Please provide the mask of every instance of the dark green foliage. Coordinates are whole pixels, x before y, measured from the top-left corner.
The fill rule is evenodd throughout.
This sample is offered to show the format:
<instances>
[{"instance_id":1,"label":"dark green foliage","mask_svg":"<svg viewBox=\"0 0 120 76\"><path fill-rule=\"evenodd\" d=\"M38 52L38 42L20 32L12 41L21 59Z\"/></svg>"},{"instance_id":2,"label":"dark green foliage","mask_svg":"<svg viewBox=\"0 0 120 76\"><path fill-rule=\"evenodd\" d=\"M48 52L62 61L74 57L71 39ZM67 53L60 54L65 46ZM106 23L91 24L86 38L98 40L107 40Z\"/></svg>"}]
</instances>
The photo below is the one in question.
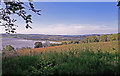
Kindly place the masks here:
<instances>
[{"instance_id":1,"label":"dark green foliage","mask_svg":"<svg viewBox=\"0 0 120 76\"><path fill-rule=\"evenodd\" d=\"M110 35L106 35L94 36L89 36L87 37L83 40L80 42L84 43L97 42L101 42L114 41L118 41L118 36L119 38L118 34L108 34Z\"/></svg>"},{"instance_id":2,"label":"dark green foliage","mask_svg":"<svg viewBox=\"0 0 120 76\"><path fill-rule=\"evenodd\" d=\"M117 6L120 7L120 1L118 0L118 2Z\"/></svg>"},{"instance_id":3,"label":"dark green foliage","mask_svg":"<svg viewBox=\"0 0 120 76\"><path fill-rule=\"evenodd\" d=\"M82 42L86 43L95 42L99 42L99 40L97 36L89 36L85 38Z\"/></svg>"},{"instance_id":4,"label":"dark green foliage","mask_svg":"<svg viewBox=\"0 0 120 76\"><path fill-rule=\"evenodd\" d=\"M35 66L38 62L38 57L36 56L23 56L19 57L10 59L4 60L3 65L3 71L4 69L3 74L21 74L22 76L27 75L29 75L30 72L29 69L31 66ZM8 65L4 65L8 63L9 63ZM8 69L8 67L9 67L9 68Z\"/></svg>"},{"instance_id":5,"label":"dark green foliage","mask_svg":"<svg viewBox=\"0 0 120 76\"><path fill-rule=\"evenodd\" d=\"M0 16L2 17L3 23L4 21L6 22L1 25L2 26L6 27L5 28L6 33L15 33L16 28L13 27L16 27L14 26L19 27L15 25L15 22L18 20L14 19L13 18L12 20L10 15L17 15L21 17L21 18L25 20L26 24L26 28L28 29L29 28L33 28L28 24L31 23L32 23L32 15L27 15L27 12L25 10L26 7L30 9L28 10L30 10L39 15L40 15L39 11L40 13L40 10L36 10L34 7L33 3L32 2L28 0L29 2L29 6L25 4L26 3L19 1L21 0L14 0L16 1L12 0L14 1L8 0L3 0L5 5L5 7L2 7L2 11L1 12L2 14Z\"/></svg>"},{"instance_id":6,"label":"dark green foliage","mask_svg":"<svg viewBox=\"0 0 120 76\"><path fill-rule=\"evenodd\" d=\"M68 43L65 41L61 41L63 42L61 43L66 45Z\"/></svg>"},{"instance_id":7,"label":"dark green foliage","mask_svg":"<svg viewBox=\"0 0 120 76\"><path fill-rule=\"evenodd\" d=\"M43 47L42 42L35 42L34 46L35 44L34 48L38 48Z\"/></svg>"},{"instance_id":8,"label":"dark green foliage","mask_svg":"<svg viewBox=\"0 0 120 76\"><path fill-rule=\"evenodd\" d=\"M28 75L26 76L31 76L42 75L42 76L58 74L63 75L61 74L72 75L91 75L101 75L108 74L115 75L120 74L120 68L119 55L118 53L114 53L114 54L108 52L104 53L100 52L102 51L100 50L99 49L97 53L95 53L91 51L87 50L83 52L75 51L71 51L64 53L59 53L53 52L49 53L41 54L38 56L22 56L14 58L8 59L3 60L3 76L5 76L7 74L21 74L23 76Z\"/></svg>"},{"instance_id":9,"label":"dark green foliage","mask_svg":"<svg viewBox=\"0 0 120 76\"><path fill-rule=\"evenodd\" d=\"M14 47L10 46L12 45L7 45L5 49L6 51L10 51L14 50Z\"/></svg>"}]
</instances>

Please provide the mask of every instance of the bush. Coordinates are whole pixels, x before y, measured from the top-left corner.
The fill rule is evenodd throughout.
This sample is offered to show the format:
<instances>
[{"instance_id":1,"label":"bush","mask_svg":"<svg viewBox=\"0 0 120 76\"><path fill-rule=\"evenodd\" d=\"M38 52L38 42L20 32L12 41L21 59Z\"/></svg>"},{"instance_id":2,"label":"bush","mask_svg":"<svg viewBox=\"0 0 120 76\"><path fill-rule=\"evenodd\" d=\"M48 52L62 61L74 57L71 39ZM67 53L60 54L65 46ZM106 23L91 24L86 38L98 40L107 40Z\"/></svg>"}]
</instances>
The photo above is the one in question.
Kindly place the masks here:
<instances>
[{"instance_id":1,"label":"bush","mask_svg":"<svg viewBox=\"0 0 120 76\"><path fill-rule=\"evenodd\" d=\"M11 51L14 50L14 47L10 46L12 45L7 45L5 50L7 51Z\"/></svg>"},{"instance_id":2,"label":"bush","mask_svg":"<svg viewBox=\"0 0 120 76\"><path fill-rule=\"evenodd\" d=\"M63 42L61 43L66 45L68 43L65 41L61 41Z\"/></svg>"},{"instance_id":3,"label":"bush","mask_svg":"<svg viewBox=\"0 0 120 76\"><path fill-rule=\"evenodd\" d=\"M35 45L34 49L35 48L38 48L43 47L42 42L35 42L34 46Z\"/></svg>"},{"instance_id":4,"label":"bush","mask_svg":"<svg viewBox=\"0 0 120 76\"><path fill-rule=\"evenodd\" d=\"M74 39L73 44L79 44L79 41L75 40Z\"/></svg>"}]
</instances>

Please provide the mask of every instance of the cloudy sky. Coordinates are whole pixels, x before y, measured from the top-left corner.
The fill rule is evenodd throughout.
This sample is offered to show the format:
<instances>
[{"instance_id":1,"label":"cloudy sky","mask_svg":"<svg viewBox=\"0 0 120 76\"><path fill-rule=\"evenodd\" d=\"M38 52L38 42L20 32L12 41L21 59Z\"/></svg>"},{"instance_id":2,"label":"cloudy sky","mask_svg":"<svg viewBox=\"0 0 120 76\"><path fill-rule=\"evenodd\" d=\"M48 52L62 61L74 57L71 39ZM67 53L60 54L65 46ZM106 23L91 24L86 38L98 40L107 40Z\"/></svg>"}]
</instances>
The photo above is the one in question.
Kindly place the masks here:
<instances>
[{"instance_id":1,"label":"cloudy sky","mask_svg":"<svg viewBox=\"0 0 120 76\"><path fill-rule=\"evenodd\" d=\"M39 16L27 10L28 13L33 15L33 23L30 25L34 28L32 29L25 29L25 25L24 20L23 20L17 16L14 16L12 17L18 19L18 22L15 23L18 24L17 33L26 34L43 34L60 35L75 35L92 34L104 34L117 33L118 31L118 8L116 7L117 3L115 2L35 2L34 4L36 9L41 9L41 16ZM0 28L0 33L5 33L4 28Z\"/></svg>"}]
</instances>

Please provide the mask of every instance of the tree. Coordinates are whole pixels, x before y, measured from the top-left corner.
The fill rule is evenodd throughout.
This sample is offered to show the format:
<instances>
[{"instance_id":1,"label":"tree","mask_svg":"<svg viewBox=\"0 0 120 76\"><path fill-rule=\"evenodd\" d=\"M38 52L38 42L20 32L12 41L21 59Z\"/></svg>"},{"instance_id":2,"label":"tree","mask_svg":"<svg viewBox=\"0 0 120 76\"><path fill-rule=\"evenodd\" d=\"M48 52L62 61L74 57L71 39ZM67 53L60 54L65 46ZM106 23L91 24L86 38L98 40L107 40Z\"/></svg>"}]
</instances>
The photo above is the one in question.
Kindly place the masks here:
<instances>
[{"instance_id":1,"label":"tree","mask_svg":"<svg viewBox=\"0 0 120 76\"><path fill-rule=\"evenodd\" d=\"M89 36L85 38L82 42L84 43L95 42L99 42L99 40L97 36Z\"/></svg>"},{"instance_id":2,"label":"tree","mask_svg":"<svg viewBox=\"0 0 120 76\"><path fill-rule=\"evenodd\" d=\"M65 41L61 41L63 42L61 43L66 45L68 43Z\"/></svg>"},{"instance_id":3,"label":"tree","mask_svg":"<svg viewBox=\"0 0 120 76\"><path fill-rule=\"evenodd\" d=\"M43 47L42 42L35 42L34 46L35 44L34 48L38 48Z\"/></svg>"},{"instance_id":4,"label":"tree","mask_svg":"<svg viewBox=\"0 0 120 76\"><path fill-rule=\"evenodd\" d=\"M120 7L120 0L118 0L118 2L117 6Z\"/></svg>"},{"instance_id":5,"label":"tree","mask_svg":"<svg viewBox=\"0 0 120 76\"><path fill-rule=\"evenodd\" d=\"M7 45L5 50L7 51L11 51L14 50L14 47L10 46L12 45Z\"/></svg>"},{"instance_id":6,"label":"tree","mask_svg":"<svg viewBox=\"0 0 120 76\"><path fill-rule=\"evenodd\" d=\"M21 18L25 20L27 30L29 28L33 28L28 24L32 23L32 15L28 14L27 13L25 10L26 7L29 8L30 11L32 11L37 14L40 15L40 13L38 13L42 10L37 10L35 9L33 4L32 1L33 0L27 0L29 1L27 6L24 2L22 2L19 0L11 0L13 1L9 0L3 0L5 5L5 7L0 9L2 9L2 12L1 10L0 15L3 21L1 22L0 23L3 25L0 25L0 26L4 26L5 28L6 33L15 33L16 28L14 28L19 26L15 25L15 22L18 20L14 19L10 19L12 18L9 16L13 15L17 15L21 17Z\"/></svg>"}]
</instances>

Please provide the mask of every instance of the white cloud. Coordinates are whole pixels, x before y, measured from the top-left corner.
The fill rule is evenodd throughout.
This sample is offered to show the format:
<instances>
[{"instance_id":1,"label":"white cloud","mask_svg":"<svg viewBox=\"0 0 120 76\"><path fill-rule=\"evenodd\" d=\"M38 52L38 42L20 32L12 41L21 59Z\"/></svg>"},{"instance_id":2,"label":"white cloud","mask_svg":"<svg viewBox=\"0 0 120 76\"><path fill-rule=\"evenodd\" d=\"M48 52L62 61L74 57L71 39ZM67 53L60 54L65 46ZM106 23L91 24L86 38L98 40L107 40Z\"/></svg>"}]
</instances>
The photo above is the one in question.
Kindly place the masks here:
<instances>
[{"instance_id":1,"label":"white cloud","mask_svg":"<svg viewBox=\"0 0 120 76\"><path fill-rule=\"evenodd\" d=\"M32 29L26 30L25 29L21 31L22 30L18 30L18 33L35 34L44 34L59 35L75 35L90 34L103 34L108 33L106 34L111 33L117 33L118 32L118 28L114 28L102 25L100 26L101 25L97 26L99 25L89 24L73 24L69 25L63 24L57 24L55 25L50 25L47 27L40 27L36 28L38 27Z\"/></svg>"},{"instance_id":2,"label":"white cloud","mask_svg":"<svg viewBox=\"0 0 120 76\"><path fill-rule=\"evenodd\" d=\"M5 33L5 29L4 31L5 28L2 26L0 26L0 33Z\"/></svg>"}]
</instances>

